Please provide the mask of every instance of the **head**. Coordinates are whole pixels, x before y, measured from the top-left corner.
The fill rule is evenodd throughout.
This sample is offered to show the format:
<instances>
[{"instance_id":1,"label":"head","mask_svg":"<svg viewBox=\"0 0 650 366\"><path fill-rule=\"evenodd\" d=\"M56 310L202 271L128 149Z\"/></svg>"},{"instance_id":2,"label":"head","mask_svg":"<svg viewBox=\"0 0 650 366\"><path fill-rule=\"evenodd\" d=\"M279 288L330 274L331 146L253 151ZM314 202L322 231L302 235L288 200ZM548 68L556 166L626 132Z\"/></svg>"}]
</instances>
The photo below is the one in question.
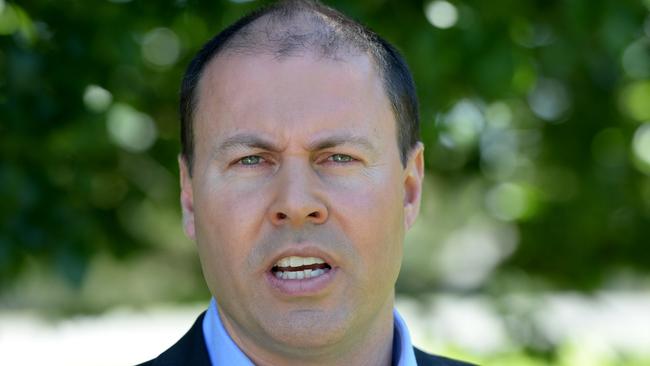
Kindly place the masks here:
<instances>
[{"instance_id":1,"label":"head","mask_svg":"<svg viewBox=\"0 0 650 366\"><path fill-rule=\"evenodd\" d=\"M225 29L205 44L189 64L181 84L180 101L181 136L181 155L186 160L191 171L193 165L195 137L194 130L194 114L199 100L198 85L207 65L221 54L235 53L252 55L261 54L273 55L279 59L309 53L325 59L338 59L354 53L367 55L371 59L382 82L397 124L397 140L401 160L404 165L409 153L419 141L419 110L414 81L406 63L396 48L375 33L337 11L317 2L305 1L283 1L249 14Z\"/></svg>"},{"instance_id":2,"label":"head","mask_svg":"<svg viewBox=\"0 0 650 366\"><path fill-rule=\"evenodd\" d=\"M252 358L263 363L273 361L276 356L294 359L324 358L349 352L364 342L392 332L392 311L395 284L400 268L405 230L412 226L419 209L423 169L422 145L417 140L417 104L411 75L397 52L378 36L327 7L306 1L282 2L240 20L210 41L189 65L181 90L182 152L179 161L181 172L181 198L185 231L197 244L206 282L218 303L222 320L233 339Z\"/></svg>"}]
</instances>

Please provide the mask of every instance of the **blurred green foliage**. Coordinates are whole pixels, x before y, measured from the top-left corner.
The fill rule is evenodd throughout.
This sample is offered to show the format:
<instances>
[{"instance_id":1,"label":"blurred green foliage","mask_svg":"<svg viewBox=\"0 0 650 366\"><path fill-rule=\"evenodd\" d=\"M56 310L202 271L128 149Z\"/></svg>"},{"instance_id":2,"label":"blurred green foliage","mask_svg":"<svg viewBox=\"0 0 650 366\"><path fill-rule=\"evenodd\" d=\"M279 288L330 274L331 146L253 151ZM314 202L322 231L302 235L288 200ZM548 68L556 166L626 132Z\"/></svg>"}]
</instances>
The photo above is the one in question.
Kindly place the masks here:
<instances>
[{"instance_id":1,"label":"blurred green foliage","mask_svg":"<svg viewBox=\"0 0 650 366\"><path fill-rule=\"evenodd\" d=\"M523 273L554 288L594 289L605 284L613 274L628 271L647 275L650 260L650 2L620 0L514 1L454 1L450 3L388 0L345 1L334 0L327 3L364 22L401 49L412 67L421 101L422 137L426 146L427 172L437 195L424 196L429 201L447 201L442 210L454 211L457 220L447 226L460 226L478 211L514 233L516 246L498 263L497 274ZM205 40L263 1L94 1L0 0L0 290L7 288L34 263L75 286L81 286L94 259L109 257L135 267L131 259L163 256L164 268L200 272L191 250L180 253L176 246L189 247L180 233L176 157L179 149L177 107L178 86L185 66ZM445 286L434 279L425 265L410 271L398 288L406 293ZM191 298L199 289L179 290L180 286L170 286L178 298ZM430 253L442 238L431 238L427 249ZM456 188L469 186L473 194L463 193ZM475 205L460 205L470 196ZM437 221L425 223L436 230ZM482 282L469 290L481 290Z\"/></svg>"}]
</instances>

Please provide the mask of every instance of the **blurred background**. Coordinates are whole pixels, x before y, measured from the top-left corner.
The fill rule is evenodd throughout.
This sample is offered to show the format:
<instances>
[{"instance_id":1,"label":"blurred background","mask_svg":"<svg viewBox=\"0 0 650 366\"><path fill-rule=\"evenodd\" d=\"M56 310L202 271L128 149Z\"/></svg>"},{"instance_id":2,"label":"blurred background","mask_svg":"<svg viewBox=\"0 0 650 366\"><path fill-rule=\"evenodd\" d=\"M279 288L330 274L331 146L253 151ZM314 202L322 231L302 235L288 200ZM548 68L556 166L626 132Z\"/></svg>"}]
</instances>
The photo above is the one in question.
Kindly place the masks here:
<instances>
[{"instance_id":1,"label":"blurred background","mask_svg":"<svg viewBox=\"0 0 650 366\"><path fill-rule=\"evenodd\" d=\"M421 348L490 365L649 365L650 353L650 0L522 0L463 1L331 0L326 3L361 21L398 46L406 56L418 85L427 173L421 216L407 238L406 256L398 285L398 305ZM200 46L219 30L266 1L176 1L104 0L88 1L0 0L0 364L129 365L155 356L182 336L209 299L193 244L181 232L176 156L179 150L178 87L185 66Z\"/></svg>"}]
</instances>

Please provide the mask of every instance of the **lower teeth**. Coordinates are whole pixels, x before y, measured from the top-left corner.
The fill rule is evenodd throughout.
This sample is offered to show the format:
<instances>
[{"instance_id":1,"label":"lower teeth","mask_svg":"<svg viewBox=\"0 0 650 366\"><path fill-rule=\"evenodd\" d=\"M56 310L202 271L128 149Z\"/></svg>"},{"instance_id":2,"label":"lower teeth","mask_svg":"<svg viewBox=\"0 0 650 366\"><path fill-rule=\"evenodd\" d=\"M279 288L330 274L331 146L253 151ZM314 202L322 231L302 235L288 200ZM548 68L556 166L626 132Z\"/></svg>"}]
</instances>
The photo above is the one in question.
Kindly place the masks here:
<instances>
[{"instance_id":1,"label":"lower teeth","mask_svg":"<svg viewBox=\"0 0 650 366\"><path fill-rule=\"evenodd\" d=\"M307 279L317 277L325 273L327 271L324 269L319 269L311 270L307 269L302 271L284 271L286 272L279 271L275 272L275 276L279 279L287 280L291 279L292 280Z\"/></svg>"}]
</instances>

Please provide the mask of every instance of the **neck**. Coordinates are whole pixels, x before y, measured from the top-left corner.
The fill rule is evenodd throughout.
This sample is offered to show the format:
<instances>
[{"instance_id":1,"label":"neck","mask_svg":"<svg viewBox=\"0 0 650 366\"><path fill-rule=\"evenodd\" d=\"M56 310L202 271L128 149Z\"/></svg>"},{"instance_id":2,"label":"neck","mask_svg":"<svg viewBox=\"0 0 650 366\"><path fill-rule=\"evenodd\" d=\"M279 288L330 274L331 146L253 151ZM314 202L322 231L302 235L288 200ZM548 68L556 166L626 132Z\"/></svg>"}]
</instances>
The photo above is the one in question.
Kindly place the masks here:
<instances>
[{"instance_id":1,"label":"neck","mask_svg":"<svg viewBox=\"0 0 650 366\"><path fill-rule=\"evenodd\" d=\"M342 365L374 365L391 366L394 328L393 305L395 299L391 296L389 301L377 313L370 316L369 326L363 327L352 327L349 335L335 344L330 345L320 348L296 348L286 347L271 349L267 347L262 347L248 337L239 337L245 333L237 332L233 327L234 323L229 320L219 309L219 315L226 330L232 339L249 358L258 366L284 365L291 366L295 365L314 366L326 365L331 366Z\"/></svg>"}]
</instances>

